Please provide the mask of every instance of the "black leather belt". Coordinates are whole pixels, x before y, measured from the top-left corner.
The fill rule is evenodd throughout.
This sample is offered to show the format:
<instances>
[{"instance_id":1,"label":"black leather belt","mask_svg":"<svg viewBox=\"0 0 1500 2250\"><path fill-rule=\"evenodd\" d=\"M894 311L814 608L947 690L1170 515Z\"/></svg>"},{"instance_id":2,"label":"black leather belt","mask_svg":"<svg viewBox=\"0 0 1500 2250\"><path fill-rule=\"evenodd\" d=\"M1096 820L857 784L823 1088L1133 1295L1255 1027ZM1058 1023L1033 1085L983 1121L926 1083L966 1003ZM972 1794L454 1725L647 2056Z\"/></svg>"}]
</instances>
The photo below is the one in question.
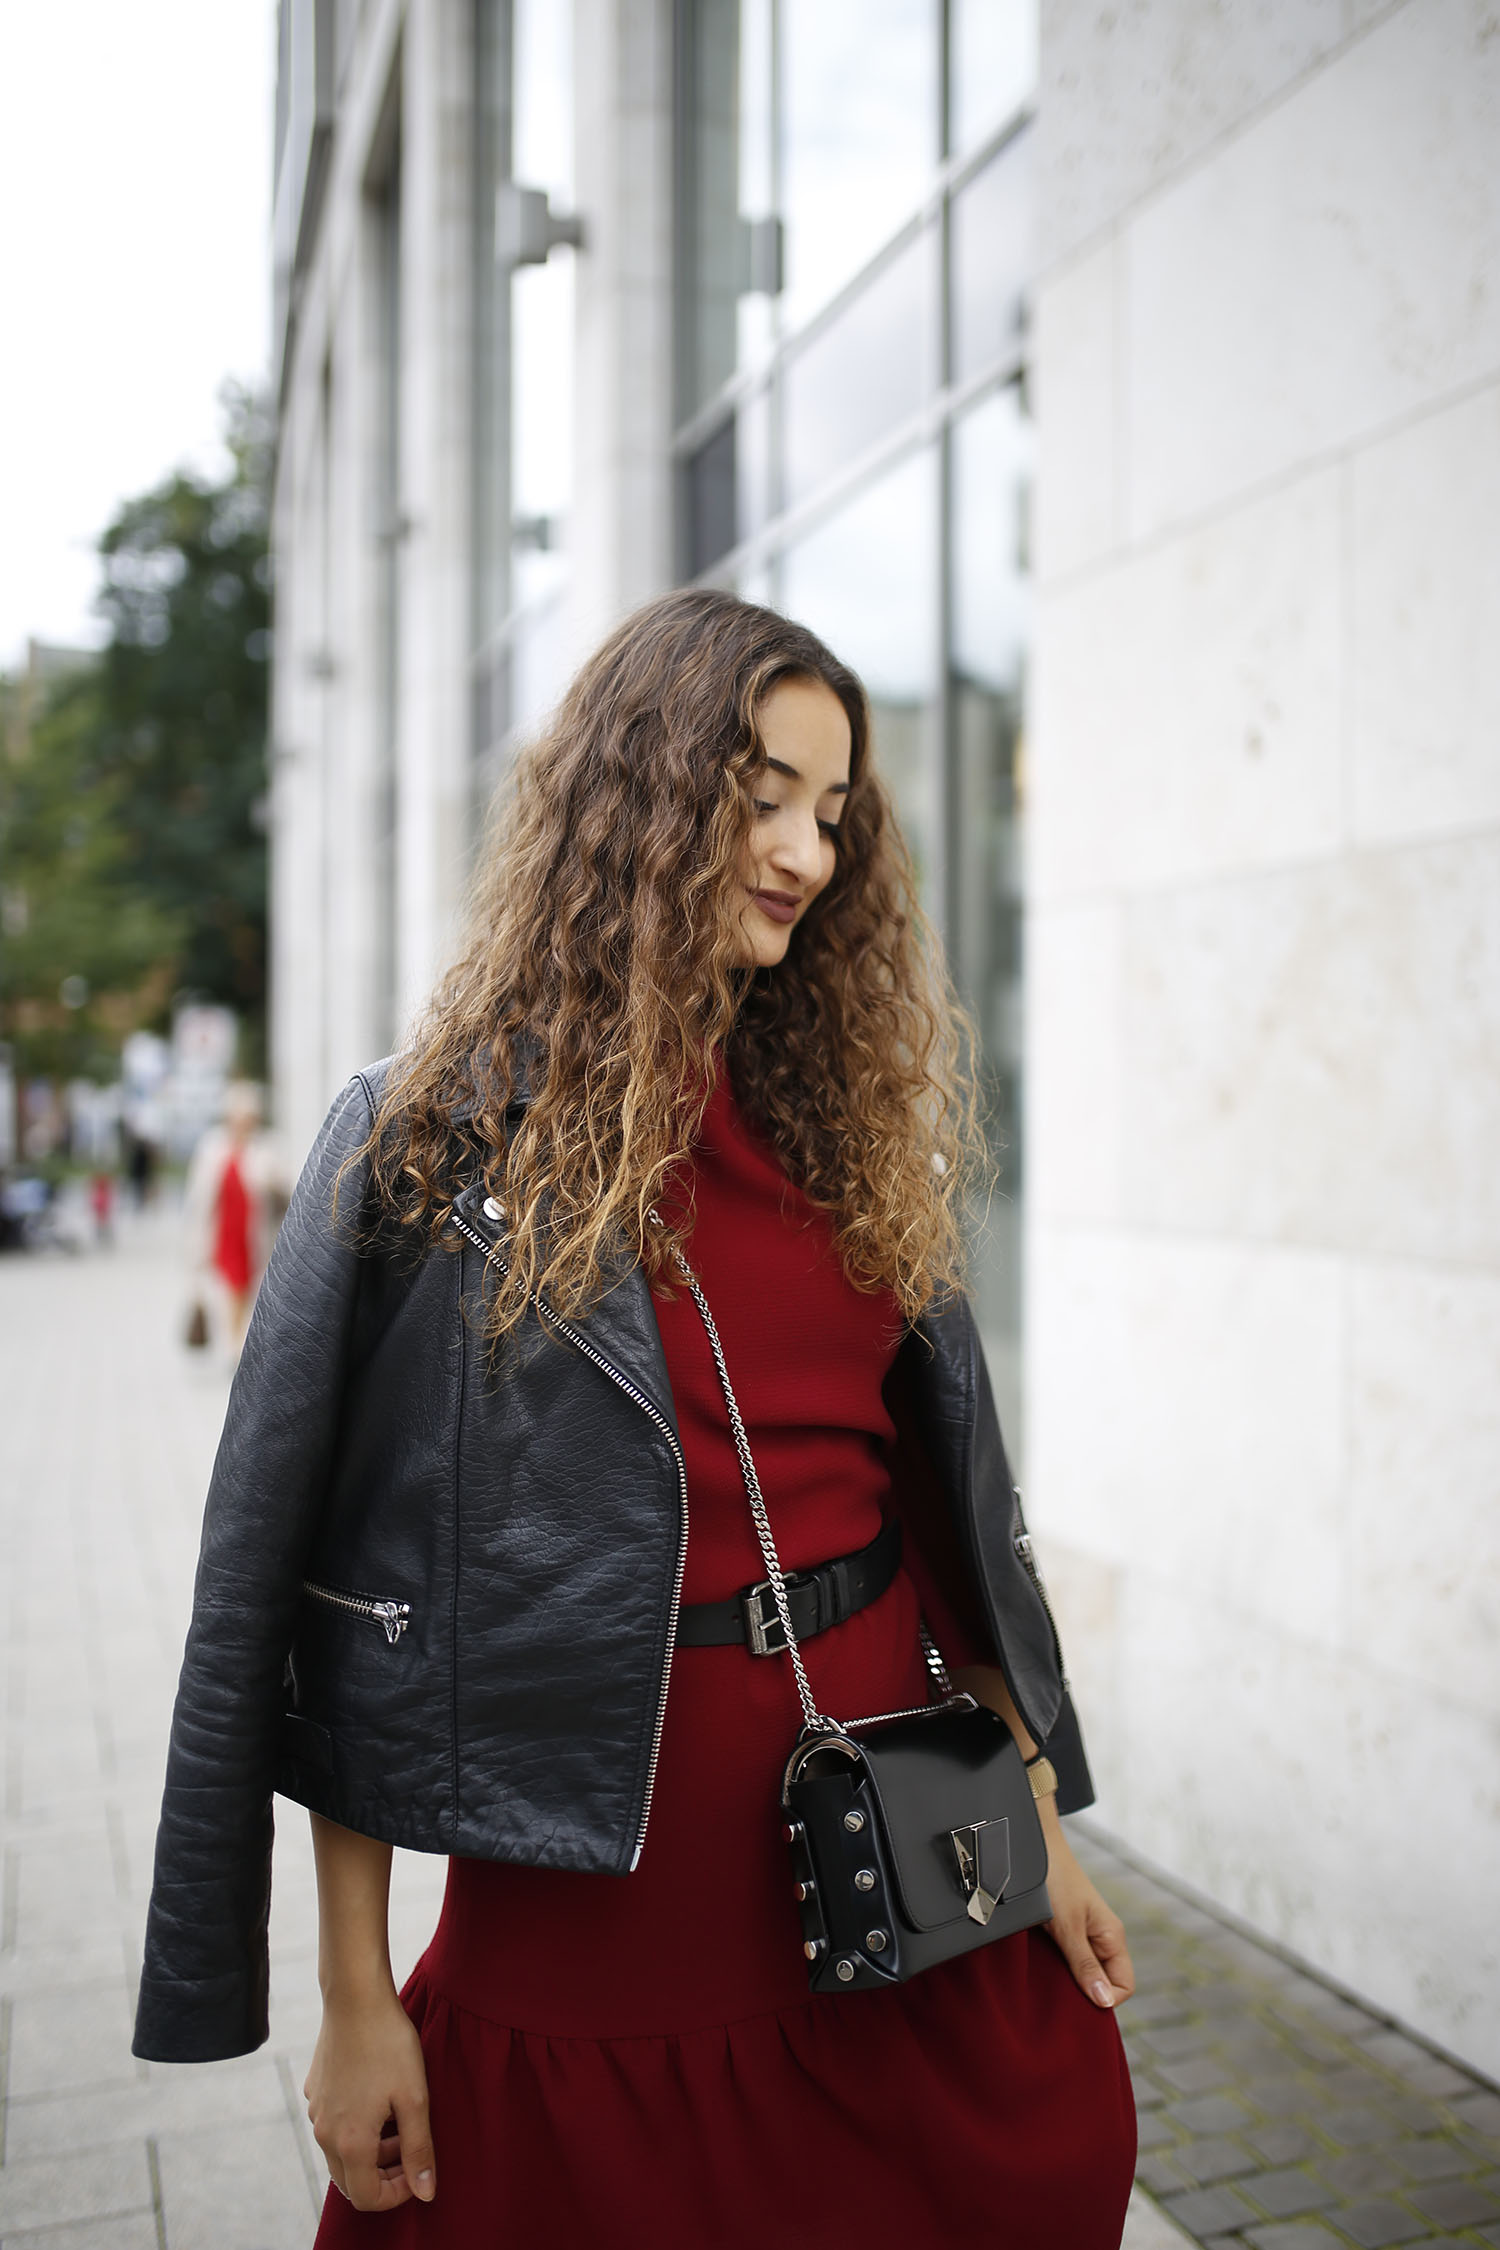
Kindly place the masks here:
<instances>
[{"instance_id":1,"label":"black leather belt","mask_svg":"<svg viewBox=\"0 0 1500 2250\"><path fill-rule=\"evenodd\" d=\"M806 1571L786 1574L785 1583L793 1629L800 1642L842 1622L878 1599L894 1580L901 1560L901 1524L893 1518L867 1547ZM785 1648L785 1640L769 1581L760 1581L725 1601L686 1605L679 1612L677 1641L684 1646L748 1645L751 1655L771 1655Z\"/></svg>"}]
</instances>

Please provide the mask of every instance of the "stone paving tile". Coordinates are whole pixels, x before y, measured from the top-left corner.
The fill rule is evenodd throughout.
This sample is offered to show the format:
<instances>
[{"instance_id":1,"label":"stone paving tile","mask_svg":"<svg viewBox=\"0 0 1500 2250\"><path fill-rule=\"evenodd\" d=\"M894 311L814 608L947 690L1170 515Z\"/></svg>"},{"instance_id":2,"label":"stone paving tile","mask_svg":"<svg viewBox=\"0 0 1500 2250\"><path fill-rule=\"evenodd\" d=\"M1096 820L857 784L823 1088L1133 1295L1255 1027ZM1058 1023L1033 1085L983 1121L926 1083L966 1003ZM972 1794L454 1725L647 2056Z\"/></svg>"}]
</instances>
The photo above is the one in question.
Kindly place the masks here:
<instances>
[{"instance_id":1,"label":"stone paving tile","mask_svg":"<svg viewBox=\"0 0 1500 2250\"><path fill-rule=\"evenodd\" d=\"M1324 2209L1340 2201L1339 2191L1300 2167L1259 2172L1241 2182L1252 2198L1270 2218L1285 2220Z\"/></svg>"},{"instance_id":2,"label":"stone paving tile","mask_svg":"<svg viewBox=\"0 0 1500 2250\"><path fill-rule=\"evenodd\" d=\"M1221 2137L1208 2137L1185 2142L1174 2151L1174 2160L1193 2183L1204 2186L1255 2171L1257 2167L1255 2157L1236 2141Z\"/></svg>"},{"instance_id":3,"label":"stone paving tile","mask_svg":"<svg viewBox=\"0 0 1500 2250\"><path fill-rule=\"evenodd\" d=\"M263 2052L248 2061L189 2066L148 2066L144 2082L92 2094L86 2104L69 2095L11 2101L8 2108L6 2153L9 2160L58 2155L83 2147L146 2139L150 2134L193 2131L237 2123L287 2122L286 2093L274 2057Z\"/></svg>"},{"instance_id":4,"label":"stone paving tile","mask_svg":"<svg viewBox=\"0 0 1500 2250\"><path fill-rule=\"evenodd\" d=\"M1286 2223L1251 2227L1242 2239L1254 2245L1254 2250L1346 2250L1342 2240L1319 2221Z\"/></svg>"},{"instance_id":5,"label":"stone paving tile","mask_svg":"<svg viewBox=\"0 0 1500 2250\"><path fill-rule=\"evenodd\" d=\"M1196 2236L1246 2227L1254 2223L1257 2217L1254 2207L1232 2184L1192 2191L1163 2199L1163 2208L1173 2220L1190 2234Z\"/></svg>"},{"instance_id":6,"label":"stone paving tile","mask_svg":"<svg viewBox=\"0 0 1500 2250\"><path fill-rule=\"evenodd\" d=\"M1393 2246L1408 2244L1420 2238L1427 2231L1425 2223L1408 2209L1388 2199L1377 2198L1343 2207L1338 2211L1337 2224L1363 2250L1393 2250Z\"/></svg>"},{"instance_id":7,"label":"stone paving tile","mask_svg":"<svg viewBox=\"0 0 1500 2250\"><path fill-rule=\"evenodd\" d=\"M1335 2158L1325 2157L1319 2164L1320 2174L1340 2196L1353 2197L1378 2194L1405 2184L1406 2174L1384 2150L1366 2149Z\"/></svg>"},{"instance_id":8,"label":"stone paving tile","mask_svg":"<svg viewBox=\"0 0 1500 2250\"><path fill-rule=\"evenodd\" d=\"M121 2150L116 2148L76 2151L65 2159L40 2159L6 2164L0 2170L0 2240L21 2231L73 2220L96 2220L153 2207L153 2193L146 2148L141 2144Z\"/></svg>"},{"instance_id":9,"label":"stone paving tile","mask_svg":"<svg viewBox=\"0 0 1500 2250\"><path fill-rule=\"evenodd\" d=\"M9 2233L0 2242L0 2250L160 2250L156 2216L150 2211L131 2215L116 2214L102 2220L81 2222Z\"/></svg>"},{"instance_id":10,"label":"stone paving tile","mask_svg":"<svg viewBox=\"0 0 1500 2250\"><path fill-rule=\"evenodd\" d=\"M1477 2184L1460 2181L1449 2181L1412 2190L1408 2199L1431 2224L1452 2229L1470 2227L1500 2218L1500 2196Z\"/></svg>"},{"instance_id":11,"label":"stone paving tile","mask_svg":"<svg viewBox=\"0 0 1500 2250\"><path fill-rule=\"evenodd\" d=\"M268 2250L268 2245L286 2243L304 2246L310 2241L323 2200L321 2182L316 2189L288 2134L284 2119L280 2125L237 2126L208 2133L164 2136L158 2146L166 2237L171 2250Z\"/></svg>"}]
</instances>

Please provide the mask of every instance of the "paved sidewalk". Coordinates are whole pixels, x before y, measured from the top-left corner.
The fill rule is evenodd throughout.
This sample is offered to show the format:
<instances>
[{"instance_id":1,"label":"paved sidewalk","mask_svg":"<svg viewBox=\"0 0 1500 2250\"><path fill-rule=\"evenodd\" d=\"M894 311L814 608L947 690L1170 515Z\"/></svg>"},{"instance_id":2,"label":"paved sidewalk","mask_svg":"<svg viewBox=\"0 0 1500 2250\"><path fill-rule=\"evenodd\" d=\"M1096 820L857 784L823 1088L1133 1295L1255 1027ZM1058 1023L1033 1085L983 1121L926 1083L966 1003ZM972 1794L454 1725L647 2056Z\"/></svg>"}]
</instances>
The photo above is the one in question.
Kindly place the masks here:
<instances>
[{"instance_id":1,"label":"paved sidewalk","mask_svg":"<svg viewBox=\"0 0 1500 2250\"><path fill-rule=\"evenodd\" d=\"M5 1594L3 1882L0 1927L0 2250L307 2250L321 2198L322 2165L307 2133L299 2092L317 2019L310 1858L302 1816L280 1806L272 1934L272 2043L255 2057L214 2066L148 2067L129 2056L129 2033L167 1723L185 1624L203 1493L224 1403L225 1375L181 1350L182 1292L173 1224L168 1217L126 1224L116 1253L0 1262L0 1538ZM1142 1991L1123 2016L1142 2109L1142 2195L1132 2213L1126 2250L1168 2250L1184 2241L1261 2250L1328 2250L1443 2241L1500 2246L1500 2098L1113 1855L1101 1839L1078 1841L1131 1926ZM419 1951L436 1915L442 1864L398 1854L393 1925L399 1972Z\"/></svg>"}]
</instances>

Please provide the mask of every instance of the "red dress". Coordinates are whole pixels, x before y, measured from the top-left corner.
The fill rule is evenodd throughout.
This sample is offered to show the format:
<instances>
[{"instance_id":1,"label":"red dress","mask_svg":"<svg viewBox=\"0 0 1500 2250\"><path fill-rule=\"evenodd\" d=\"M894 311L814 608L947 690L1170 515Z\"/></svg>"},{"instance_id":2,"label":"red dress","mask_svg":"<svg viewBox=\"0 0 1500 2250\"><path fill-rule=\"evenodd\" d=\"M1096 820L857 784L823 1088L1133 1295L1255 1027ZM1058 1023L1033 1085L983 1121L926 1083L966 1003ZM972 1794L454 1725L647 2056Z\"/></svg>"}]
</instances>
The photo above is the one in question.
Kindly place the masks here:
<instances>
[{"instance_id":1,"label":"red dress","mask_svg":"<svg viewBox=\"0 0 1500 2250\"><path fill-rule=\"evenodd\" d=\"M1117 2250L1134 2163L1134 2108L1116 2020L1084 1997L1047 1934L1029 1930L883 1992L810 1996L778 1807L780 1771L801 1719L788 1664L732 1646L676 1650L647 1838L636 1873L622 1879L452 1859L440 1926L402 1995L426 2053L438 2176L435 2202L361 2216L330 2188L317 2250L519 2250L552 2241L639 2250L824 2250L847 2242L919 2250ZM696 1215L690 1256L717 1322L786 1568L805 1567L865 1545L890 1498L892 1422L881 1391L902 1331L895 1300L856 1291L843 1276L828 1224L788 1182L720 1084L692 1163ZM656 1303L688 1471L690 1526L683 1600L716 1600L764 1576L717 1377L697 1309L685 1291ZM957 1619L908 1538L908 1566L877 1603L806 1645L806 1664L822 1709L848 1718L927 1699L917 1620L925 1606L949 1661L974 1660Z\"/></svg>"},{"instance_id":2,"label":"red dress","mask_svg":"<svg viewBox=\"0 0 1500 2250\"><path fill-rule=\"evenodd\" d=\"M251 1207L239 1156L232 1150L225 1163L216 1195L212 1265L232 1291L242 1294L249 1288L252 1275L250 1244Z\"/></svg>"}]
</instances>

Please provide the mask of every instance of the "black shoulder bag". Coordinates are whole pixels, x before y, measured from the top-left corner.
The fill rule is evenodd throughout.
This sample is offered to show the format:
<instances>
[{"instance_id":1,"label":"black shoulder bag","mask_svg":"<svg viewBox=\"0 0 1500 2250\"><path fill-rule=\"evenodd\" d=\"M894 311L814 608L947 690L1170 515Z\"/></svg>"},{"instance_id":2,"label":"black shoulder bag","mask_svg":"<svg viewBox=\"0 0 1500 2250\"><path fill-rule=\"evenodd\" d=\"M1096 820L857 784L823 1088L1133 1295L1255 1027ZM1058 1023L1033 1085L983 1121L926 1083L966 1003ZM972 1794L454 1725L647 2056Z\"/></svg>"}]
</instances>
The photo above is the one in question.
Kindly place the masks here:
<instances>
[{"instance_id":1,"label":"black shoulder bag","mask_svg":"<svg viewBox=\"0 0 1500 2250\"><path fill-rule=\"evenodd\" d=\"M784 1579L757 1474L715 1324L697 1279L679 1251L676 1258L703 1319L721 1382L755 1528L800 1698L804 1723L785 1769L782 1800L813 1992L869 1989L904 1981L928 1967L1046 1920L1052 1914L1046 1889L1047 1851L1028 1775L1014 1739L1001 1716L955 1690L924 1624L923 1643L940 1702L841 1723L817 1710L791 1620Z\"/></svg>"}]
</instances>

